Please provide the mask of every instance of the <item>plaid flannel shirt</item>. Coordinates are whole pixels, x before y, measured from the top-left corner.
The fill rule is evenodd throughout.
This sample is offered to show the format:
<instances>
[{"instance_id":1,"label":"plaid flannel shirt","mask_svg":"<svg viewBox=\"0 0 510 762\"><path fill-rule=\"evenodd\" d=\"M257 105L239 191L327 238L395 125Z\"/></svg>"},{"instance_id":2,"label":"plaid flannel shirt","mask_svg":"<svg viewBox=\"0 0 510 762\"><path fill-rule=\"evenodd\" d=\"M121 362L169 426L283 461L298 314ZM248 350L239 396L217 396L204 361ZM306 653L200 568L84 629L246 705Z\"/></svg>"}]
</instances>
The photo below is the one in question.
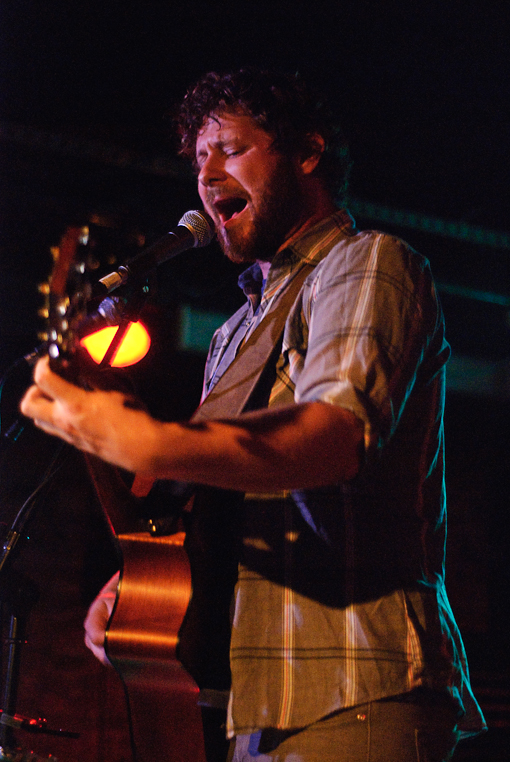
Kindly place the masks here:
<instances>
[{"instance_id":1,"label":"plaid flannel shirt","mask_svg":"<svg viewBox=\"0 0 510 762\"><path fill-rule=\"evenodd\" d=\"M459 706L460 728L467 736L484 728L484 719L471 692L465 654L444 587L445 510L443 440L444 366L450 353L428 262L398 238L372 231L357 232L350 214L342 210L315 226L274 259L260 301L257 264L242 281L249 300L213 337L205 375L204 396L232 361L245 336L258 324L284 284L303 262L316 264L288 317L269 406L320 400L352 411L365 425L365 461L359 474L351 483L286 494L246 496L243 553L237 587L231 647L232 686L228 724L229 736L269 727L283 729L303 727L337 710L409 691L420 685L448 691Z\"/></svg>"}]
</instances>

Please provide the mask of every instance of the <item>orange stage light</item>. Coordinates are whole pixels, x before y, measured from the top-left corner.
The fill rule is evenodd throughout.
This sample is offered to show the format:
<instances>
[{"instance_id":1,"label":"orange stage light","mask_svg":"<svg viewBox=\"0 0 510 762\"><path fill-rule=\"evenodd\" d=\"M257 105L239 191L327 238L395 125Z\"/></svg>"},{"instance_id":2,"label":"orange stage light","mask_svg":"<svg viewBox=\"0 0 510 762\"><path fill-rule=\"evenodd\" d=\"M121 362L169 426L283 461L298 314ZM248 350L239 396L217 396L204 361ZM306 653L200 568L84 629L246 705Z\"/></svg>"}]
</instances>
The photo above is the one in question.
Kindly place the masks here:
<instances>
[{"instance_id":1,"label":"orange stage light","mask_svg":"<svg viewBox=\"0 0 510 762\"><path fill-rule=\"evenodd\" d=\"M146 329L141 322L131 323L120 345L109 364L113 367L125 367L135 364L145 357L150 347L151 339ZM81 339L80 343L87 350L94 361L99 364L103 359L118 329L118 326L111 326L100 330Z\"/></svg>"}]
</instances>

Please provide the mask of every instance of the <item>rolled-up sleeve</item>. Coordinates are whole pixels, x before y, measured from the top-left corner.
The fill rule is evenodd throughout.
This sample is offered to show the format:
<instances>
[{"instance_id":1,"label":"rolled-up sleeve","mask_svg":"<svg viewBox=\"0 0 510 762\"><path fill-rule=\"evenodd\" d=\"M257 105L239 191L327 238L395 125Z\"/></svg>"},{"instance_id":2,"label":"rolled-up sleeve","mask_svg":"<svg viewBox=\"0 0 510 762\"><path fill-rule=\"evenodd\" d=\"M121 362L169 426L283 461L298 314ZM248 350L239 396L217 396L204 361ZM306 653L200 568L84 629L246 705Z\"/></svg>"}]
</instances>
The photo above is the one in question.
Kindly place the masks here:
<instances>
[{"instance_id":1,"label":"rolled-up sleeve","mask_svg":"<svg viewBox=\"0 0 510 762\"><path fill-rule=\"evenodd\" d=\"M323 401L349 409L365 423L365 443L368 450L378 447L390 437L395 428L434 336L443 324L427 260L398 239L384 234L367 232L339 243L319 265L305 286L300 312L308 333L306 350L303 354L299 374L296 378L295 398L297 402Z\"/></svg>"}]
</instances>

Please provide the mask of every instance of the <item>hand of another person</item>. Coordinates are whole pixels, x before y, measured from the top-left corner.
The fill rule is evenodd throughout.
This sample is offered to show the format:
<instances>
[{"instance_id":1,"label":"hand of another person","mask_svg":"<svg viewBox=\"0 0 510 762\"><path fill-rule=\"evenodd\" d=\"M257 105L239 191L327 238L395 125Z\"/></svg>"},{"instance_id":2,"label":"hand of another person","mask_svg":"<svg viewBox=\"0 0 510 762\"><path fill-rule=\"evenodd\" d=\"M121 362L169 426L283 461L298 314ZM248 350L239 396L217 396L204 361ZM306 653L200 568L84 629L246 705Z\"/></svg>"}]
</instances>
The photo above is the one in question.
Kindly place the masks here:
<instances>
[{"instance_id":1,"label":"hand of another person","mask_svg":"<svg viewBox=\"0 0 510 762\"><path fill-rule=\"evenodd\" d=\"M104 644L107 626L115 604L119 579L119 573L118 571L102 589L89 608L84 624L85 634L85 644L92 652L97 659L107 666L112 666L106 655Z\"/></svg>"}]
</instances>

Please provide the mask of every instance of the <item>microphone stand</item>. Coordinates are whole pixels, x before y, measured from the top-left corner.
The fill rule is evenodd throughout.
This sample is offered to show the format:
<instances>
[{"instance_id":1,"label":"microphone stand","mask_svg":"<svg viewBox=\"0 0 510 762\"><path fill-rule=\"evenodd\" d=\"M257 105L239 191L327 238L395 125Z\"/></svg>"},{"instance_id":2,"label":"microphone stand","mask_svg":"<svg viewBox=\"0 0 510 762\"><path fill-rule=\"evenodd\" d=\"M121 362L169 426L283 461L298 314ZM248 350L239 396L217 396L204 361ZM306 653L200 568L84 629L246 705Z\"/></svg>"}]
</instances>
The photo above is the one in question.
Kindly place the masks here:
<instances>
[{"instance_id":1,"label":"microphone stand","mask_svg":"<svg viewBox=\"0 0 510 762\"><path fill-rule=\"evenodd\" d=\"M20 729L33 733L41 733L76 738L80 735L66 730L49 728L45 719L35 719L22 717L16 713L16 707L22 648L25 643L25 633L30 612L38 597L38 590L35 584L23 574L12 570L12 560L19 541L25 534L28 523L34 511L38 498L60 467L59 463L64 447L64 442L58 448L40 484L24 502L5 536L0 553L0 597L2 616L2 623L6 618L6 654L2 659L4 678L1 694L0 725L0 762L42 762L47 759L56 762L55 757L41 757L31 752L25 752L16 746L14 729Z\"/></svg>"}]
</instances>

